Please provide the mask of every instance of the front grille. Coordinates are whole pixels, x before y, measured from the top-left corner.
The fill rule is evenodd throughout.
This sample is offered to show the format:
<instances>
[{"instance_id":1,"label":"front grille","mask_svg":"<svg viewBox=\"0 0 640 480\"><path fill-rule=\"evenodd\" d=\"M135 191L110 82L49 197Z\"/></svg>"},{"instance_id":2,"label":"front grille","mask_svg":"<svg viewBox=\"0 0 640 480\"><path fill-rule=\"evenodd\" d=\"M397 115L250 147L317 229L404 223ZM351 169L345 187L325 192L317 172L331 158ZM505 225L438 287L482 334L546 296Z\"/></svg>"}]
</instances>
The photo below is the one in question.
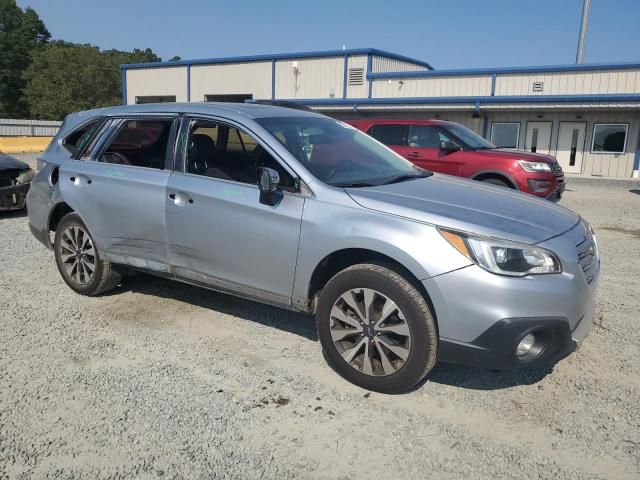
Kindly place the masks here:
<instances>
[{"instance_id":1,"label":"front grille","mask_svg":"<svg viewBox=\"0 0 640 480\"><path fill-rule=\"evenodd\" d=\"M557 176L563 176L563 172L562 168L558 162L554 162L550 164L550 165L552 172Z\"/></svg>"},{"instance_id":2,"label":"front grille","mask_svg":"<svg viewBox=\"0 0 640 480\"><path fill-rule=\"evenodd\" d=\"M590 230L586 229L585 238L577 245L578 261L586 280L590 284L593 280L598 266L599 258L596 243Z\"/></svg>"}]
</instances>

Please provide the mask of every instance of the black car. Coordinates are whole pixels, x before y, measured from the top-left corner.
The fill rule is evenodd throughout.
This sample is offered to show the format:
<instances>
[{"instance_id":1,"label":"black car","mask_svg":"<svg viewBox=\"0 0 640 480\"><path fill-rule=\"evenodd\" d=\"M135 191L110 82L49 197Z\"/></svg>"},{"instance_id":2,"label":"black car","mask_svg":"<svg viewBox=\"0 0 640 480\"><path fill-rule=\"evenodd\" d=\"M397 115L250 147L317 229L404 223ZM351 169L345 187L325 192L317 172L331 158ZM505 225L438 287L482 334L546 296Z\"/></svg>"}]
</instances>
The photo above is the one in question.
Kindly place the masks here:
<instances>
[{"instance_id":1,"label":"black car","mask_svg":"<svg viewBox=\"0 0 640 480\"><path fill-rule=\"evenodd\" d=\"M0 211L15 210L23 209L25 206L25 200L31 181L34 176L34 172L26 163L4 154L0 154Z\"/></svg>"}]
</instances>

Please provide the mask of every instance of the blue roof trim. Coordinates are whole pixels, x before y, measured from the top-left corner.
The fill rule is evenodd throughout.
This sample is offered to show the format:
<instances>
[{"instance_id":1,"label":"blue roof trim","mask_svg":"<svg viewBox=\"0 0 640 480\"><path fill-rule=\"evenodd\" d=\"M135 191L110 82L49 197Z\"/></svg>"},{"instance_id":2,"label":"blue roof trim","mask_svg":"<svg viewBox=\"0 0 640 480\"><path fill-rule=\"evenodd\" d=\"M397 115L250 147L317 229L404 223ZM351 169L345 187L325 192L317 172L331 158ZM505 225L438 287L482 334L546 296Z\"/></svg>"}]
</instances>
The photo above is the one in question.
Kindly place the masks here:
<instances>
[{"instance_id":1,"label":"blue roof trim","mask_svg":"<svg viewBox=\"0 0 640 480\"><path fill-rule=\"evenodd\" d=\"M429 77L452 76L487 75L519 73L542 73L572 71L588 71L614 69L635 69L640 68L640 63L636 62L629 63L602 63L580 64L557 65L543 66L507 67L472 69L459 69L401 72L388 72L368 73L367 78L372 79L417 78Z\"/></svg>"},{"instance_id":2,"label":"blue roof trim","mask_svg":"<svg viewBox=\"0 0 640 480\"><path fill-rule=\"evenodd\" d=\"M338 99L277 99L285 101L299 103L310 106L319 105L381 105L396 104L400 105L407 104L429 104L452 103L456 104L467 103L475 105L479 104L510 103L514 102L523 103L529 102L533 103L552 102L594 102L617 101L635 101L640 102L640 94L590 94L588 95L540 95L518 96L468 96L446 97L366 98Z\"/></svg>"},{"instance_id":3,"label":"blue roof trim","mask_svg":"<svg viewBox=\"0 0 640 480\"><path fill-rule=\"evenodd\" d=\"M333 50L271 54L243 56L211 58L188 60L122 64L120 68L127 69L131 69L163 67L211 64L238 63L244 62L265 61L310 58L333 57L342 57L345 55L366 55L370 54L406 62L422 66L429 70L434 69L429 63L409 57L373 48Z\"/></svg>"}]
</instances>

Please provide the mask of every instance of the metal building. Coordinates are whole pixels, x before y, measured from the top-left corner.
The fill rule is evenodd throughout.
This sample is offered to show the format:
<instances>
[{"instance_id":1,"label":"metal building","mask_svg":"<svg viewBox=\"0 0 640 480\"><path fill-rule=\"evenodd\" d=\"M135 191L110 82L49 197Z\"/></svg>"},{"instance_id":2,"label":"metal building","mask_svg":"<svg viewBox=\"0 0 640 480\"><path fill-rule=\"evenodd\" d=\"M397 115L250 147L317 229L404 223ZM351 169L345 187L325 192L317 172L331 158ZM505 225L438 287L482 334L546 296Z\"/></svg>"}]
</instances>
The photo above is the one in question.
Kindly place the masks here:
<instances>
[{"instance_id":1,"label":"metal building","mask_svg":"<svg viewBox=\"0 0 640 480\"><path fill-rule=\"evenodd\" d=\"M556 156L568 174L621 178L637 177L640 161L640 63L600 64L477 69L435 70L426 62L375 49L343 50L264 55L122 65L123 102L128 104L167 101L190 102L271 99L297 102L338 118L355 118L364 116L449 119L471 128L501 147L531 149Z\"/></svg>"}]
</instances>

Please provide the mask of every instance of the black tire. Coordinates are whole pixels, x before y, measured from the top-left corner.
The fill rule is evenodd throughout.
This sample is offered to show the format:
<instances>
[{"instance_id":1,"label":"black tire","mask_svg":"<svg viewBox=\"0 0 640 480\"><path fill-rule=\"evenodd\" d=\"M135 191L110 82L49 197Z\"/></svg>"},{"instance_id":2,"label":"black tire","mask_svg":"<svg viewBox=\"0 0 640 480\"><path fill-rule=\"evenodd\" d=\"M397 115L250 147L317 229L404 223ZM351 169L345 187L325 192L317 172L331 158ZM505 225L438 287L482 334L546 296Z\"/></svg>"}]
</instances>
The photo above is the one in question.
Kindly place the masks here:
<instances>
[{"instance_id":1,"label":"black tire","mask_svg":"<svg viewBox=\"0 0 640 480\"><path fill-rule=\"evenodd\" d=\"M510 184L503 180L499 178L491 177L480 180L485 183L486 183L507 188L513 188Z\"/></svg>"},{"instance_id":2,"label":"black tire","mask_svg":"<svg viewBox=\"0 0 640 480\"><path fill-rule=\"evenodd\" d=\"M438 343L438 335L435 321L429 306L422 294L406 279L398 273L381 265L371 264L356 264L340 272L330 279L320 294L316 316L316 322L319 338L326 357L332 368L349 381L365 389L390 394L405 392L412 389L423 380L436 363ZM411 347L407 358L402 366L393 373L382 375L365 374L343 359L331 335L331 311L335 304L343 293L359 288L373 289L392 300L402 312L411 337Z\"/></svg>"},{"instance_id":3,"label":"black tire","mask_svg":"<svg viewBox=\"0 0 640 480\"><path fill-rule=\"evenodd\" d=\"M62 218L56 229L54 243L54 251L57 267L63 279L68 286L76 292L83 295L92 296L98 295L109 291L115 288L121 282L121 276L113 270L110 262L106 260L101 259L89 231L80 218L76 213L69 213ZM86 283L82 283L76 280L67 270L62 259L64 246L62 248L63 234L70 227L78 227L88 236L93 246L93 257L95 268L92 275Z\"/></svg>"}]
</instances>

